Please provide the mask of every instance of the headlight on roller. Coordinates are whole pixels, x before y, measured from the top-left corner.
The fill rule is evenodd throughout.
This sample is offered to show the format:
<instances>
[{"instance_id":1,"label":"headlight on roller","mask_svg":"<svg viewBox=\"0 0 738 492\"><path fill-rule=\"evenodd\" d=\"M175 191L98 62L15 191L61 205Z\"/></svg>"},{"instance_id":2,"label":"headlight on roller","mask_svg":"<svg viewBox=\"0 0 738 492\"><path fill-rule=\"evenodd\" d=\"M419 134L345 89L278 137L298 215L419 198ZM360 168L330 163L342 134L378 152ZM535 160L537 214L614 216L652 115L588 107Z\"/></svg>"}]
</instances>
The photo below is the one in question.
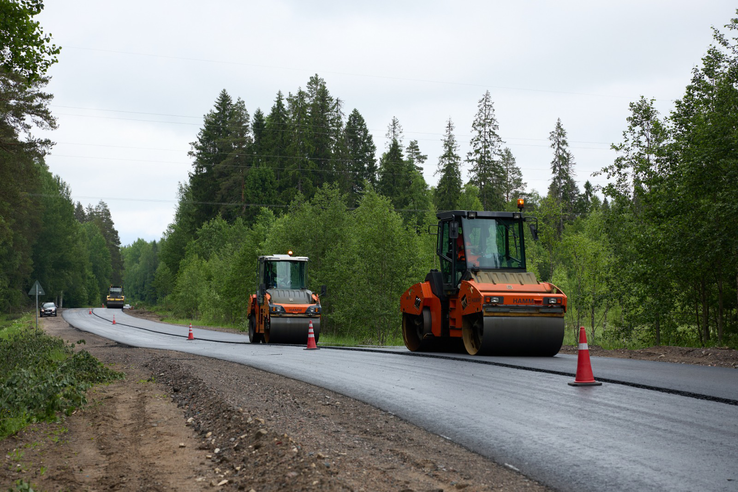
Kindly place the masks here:
<instances>
[{"instance_id":1,"label":"headlight on roller","mask_svg":"<svg viewBox=\"0 0 738 492\"><path fill-rule=\"evenodd\" d=\"M316 315L320 315L321 313L321 306L319 305L310 305L306 310L306 314L311 316Z\"/></svg>"},{"instance_id":2,"label":"headlight on roller","mask_svg":"<svg viewBox=\"0 0 738 492\"><path fill-rule=\"evenodd\" d=\"M484 299L485 304L503 304L503 297L501 296L486 296Z\"/></svg>"},{"instance_id":3,"label":"headlight on roller","mask_svg":"<svg viewBox=\"0 0 738 492\"><path fill-rule=\"evenodd\" d=\"M270 304L269 309L270 307L270 313L273 314L284 314L286 313L284 307L280 305L274 305Z\"/></svg>"}]
</instances>

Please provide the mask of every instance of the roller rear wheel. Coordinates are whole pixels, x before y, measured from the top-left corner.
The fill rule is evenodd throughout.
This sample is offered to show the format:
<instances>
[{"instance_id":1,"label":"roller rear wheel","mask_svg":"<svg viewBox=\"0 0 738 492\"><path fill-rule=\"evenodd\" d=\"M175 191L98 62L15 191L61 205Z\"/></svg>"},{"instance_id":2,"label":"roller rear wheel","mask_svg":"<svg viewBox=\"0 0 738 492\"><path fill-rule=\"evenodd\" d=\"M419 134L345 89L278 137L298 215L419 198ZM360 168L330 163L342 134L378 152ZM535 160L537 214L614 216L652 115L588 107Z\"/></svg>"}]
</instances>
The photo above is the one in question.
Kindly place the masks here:
<instances>
[{"instance_id":1,"label":"roller rear wheel","mask_svg":"<svg viewBox=\"0 0 738 492\"><path fill-rule=\"evenodd\" d=\"M249 319L249 337L250 343L255 344L259 344L262 338L261 334L256 334L256 323L255 318L252 314Z\"/></svg>"},{"instance_id":2,"label":"roller rear wheel","mask_svg":"<svg viewBox=\"0 0 738 492\"><path fill-rule=\"evenodd\" d=\"M403 313L402 324L403 339L406 346L410 352L423 351L424 345L423 341L424 331L423 317L411 314Z\"/></svg>"},{"instance_id":3,"label":"roller rear wheel","mask_svg":"<svg viewBox=\"0 0 738 492\"><path fill-rule=\"evenodd\" d=\"M465 349L469 355L477 355L482 348L483 335L484 331L483 320L483 316L476 316L472 317L467 317L464 321L462 329L462 337Z\"/></svg>"}]
</instances>

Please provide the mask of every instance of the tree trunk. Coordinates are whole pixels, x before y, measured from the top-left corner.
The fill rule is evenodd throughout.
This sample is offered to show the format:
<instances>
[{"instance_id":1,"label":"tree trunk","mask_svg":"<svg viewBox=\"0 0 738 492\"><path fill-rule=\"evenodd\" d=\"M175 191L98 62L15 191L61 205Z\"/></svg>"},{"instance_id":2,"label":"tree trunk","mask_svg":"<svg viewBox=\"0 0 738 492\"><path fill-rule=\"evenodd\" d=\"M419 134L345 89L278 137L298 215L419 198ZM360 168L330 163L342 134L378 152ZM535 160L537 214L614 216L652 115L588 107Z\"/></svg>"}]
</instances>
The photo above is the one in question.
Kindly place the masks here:
<instances>
[{"instance_id":1,"label":"tree trunk","mask_svg":"<svg viewBox=\"0 0 738 492\"><path fill-rule=\"evenodd\" d=\"M718 313L717 320L718 340L718 344L722 346L723 340L723 326L724 314L723 291L723 279L719 278L717 283L718 289Z\"/></svg>"},{"instance_id":2,"label":"tree trunk","mask_svg":"<svg viewBox=\"0 0 738 492\"><path fill-rule=\"evenodd\" d=\"M704 346L703 332L702 332L700 320L699 306L699 302L696 301L694 307L695 305L695 315L697 330L696 330L698 334L701 347L702 346Z\"/></svg>"},{"instance_id":3,"label":"tree trunk","mask_svg":"<svg viewBox=\"0 0 738 492\"><path fill-rule=\"evenodd\" d=\"M657 346L661 346L660 327L660 317L658 313L657 312L655 323L655 334L656 338L655 342Z\"/></svg>"},{"instance_id":4,"label":"tree trunk","mask_svg":"<svg viewBox=\"0 0 738 492\"><path fill-rule=\"evenodd\" d=\"M593 301L591 309L591 325L592 341L594 344L595 334L595 304Z\"/></svg>"},{"instance_id":5,"label":"tree trunk","mask_svg":"<svg viewBox=\"0 0 738 492\"><path fill-rule=\"evenodd\" d=\"M704 334L704 339L705 343L709 342L710 338L709 325L709 303L707 294L707 290L705 278L703 277L701 280L700 289L701 287L702 313L702 323Z\"/></svg>"}]
</instances>

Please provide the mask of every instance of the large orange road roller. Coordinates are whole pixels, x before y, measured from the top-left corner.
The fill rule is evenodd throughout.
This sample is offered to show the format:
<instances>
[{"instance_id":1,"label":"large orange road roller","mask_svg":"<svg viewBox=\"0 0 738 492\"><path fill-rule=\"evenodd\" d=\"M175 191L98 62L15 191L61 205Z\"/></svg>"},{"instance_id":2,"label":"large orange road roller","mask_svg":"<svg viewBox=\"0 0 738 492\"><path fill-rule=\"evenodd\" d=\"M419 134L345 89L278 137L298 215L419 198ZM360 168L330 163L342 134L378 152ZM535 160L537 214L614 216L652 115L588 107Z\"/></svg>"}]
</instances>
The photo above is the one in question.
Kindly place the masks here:
<instances>
[{"instance_id":1,"label":"large orange road roller","mask_svg":"<svg viewBox=\"0 0 738 492\"><path fill-rule=\"evenodd\" d=\"M535 218L522 216L523 200L518 201L519 212L451 211L438 213L437 248L441 271L432 269L423 282L414 285L401 296L402 327L405 346L412 351L465 351L472 355L552 356L558 353L563 342L567 296L559 289L549 282L538 282L534 274L526 270L524 227L527 218L530 222L532 236L536 237Z\"/></svg>"},{"instance_id":2,"label":"large orange road roller","mask_svg":"<svg viewBox=\"0 0 738 492\"><path fill-rule=\"evenodd\" d=\"M249 324L249 338L251 343L270 343L303 344L307 343L309 327L312 322L316 343L320 337L321 307L318 295L307 289L307 271L308 257L293 256L289 253L258 257L258 271L259 287L257 293L251 295L248 312Z\"/></svg>"}]
</instances>

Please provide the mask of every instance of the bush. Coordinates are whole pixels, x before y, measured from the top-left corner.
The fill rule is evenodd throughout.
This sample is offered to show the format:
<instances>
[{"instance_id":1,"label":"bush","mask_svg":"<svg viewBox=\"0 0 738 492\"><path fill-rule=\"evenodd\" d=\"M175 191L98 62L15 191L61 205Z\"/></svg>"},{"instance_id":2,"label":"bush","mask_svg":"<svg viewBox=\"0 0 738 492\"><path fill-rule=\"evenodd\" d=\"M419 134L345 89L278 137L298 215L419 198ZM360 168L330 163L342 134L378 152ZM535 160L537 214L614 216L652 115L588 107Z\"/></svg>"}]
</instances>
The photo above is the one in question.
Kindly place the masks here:
<instances>
[{"instance_id":1,"label":"bush","mask_svg":"<svg viewBox=\"0 0 738 492\"><path fill-rule=\"evenodd\" d=\"M25 329L19 330L0 341L0 439L13 434L32 422L55 420L58 413L69 414L87 403L86 392L93 384L109 382L121 378L122 374L107 368L86 351L74 351L75 344L68 345L61 339L52 337L29 327L30 322Z\"/></svg>"}]
</instances>

